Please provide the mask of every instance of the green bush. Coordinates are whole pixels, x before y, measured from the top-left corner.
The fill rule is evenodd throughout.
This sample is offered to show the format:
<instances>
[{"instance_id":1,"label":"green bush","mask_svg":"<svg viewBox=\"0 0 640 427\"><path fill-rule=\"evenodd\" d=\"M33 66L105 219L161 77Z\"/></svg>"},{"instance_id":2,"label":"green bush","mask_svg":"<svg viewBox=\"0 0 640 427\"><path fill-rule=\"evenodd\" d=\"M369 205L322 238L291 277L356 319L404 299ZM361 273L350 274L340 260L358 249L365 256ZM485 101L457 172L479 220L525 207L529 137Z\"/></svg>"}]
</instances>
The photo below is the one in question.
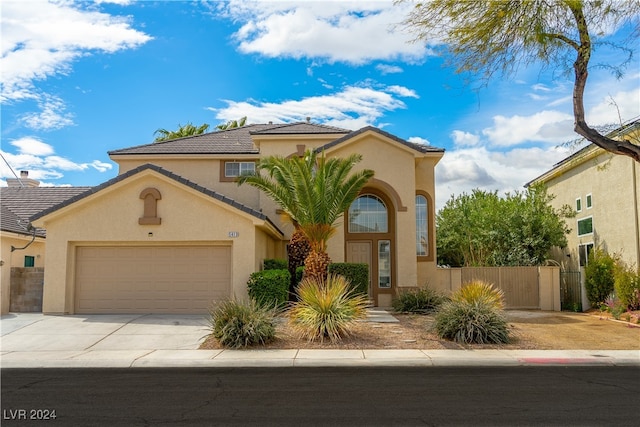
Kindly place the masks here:
<instances>
[{"instance_id":1,"label":"green bush","mask_svg":"<svg viewBox=\"0 0 640 427\"><path fill-rule=\"evenodd\" d=\"M397 297L393 299L392 304L393 309L397 312L405 312L423 314L433 312L445 301L445 297L439 294L435 291L427 287L423 287L404 291L398 293Z\"/></svg>"},{"instance_id":2,"label":"green bush","mask_svg":"<svg viewBox=\"0 0 640 427\"><path fill-rule=\"evenodd\" d=\"M350 334L355 321L366 316L366 308L367 301L366 297L353 291L348 282L343 276L330 274L324 282L309 278L301 281L298 287L298 301L293 303L288 312L291 325L299 334L303 338L313 341L318 339L322 341L327 338L331 341L339 341L342 337Z\"/></svg>"},{"instance_id":3,"label":"green bush","mask_svg":"<svg viewBox=\"0 0 640 427\"><path fill-rule=\"evenodd\" d=\"M288 270L288 264L287 260L281 259L264 259L263 264L263 270Z\"/></svg>"},{"instance_id":4,"label":"green bush","mask_svg":"<svg viewBox=\"0 0 640 427\"><path fill-rule=\"evenodd\" d=\"M471 303L476 302L482 302L499 310L503 309L505 305L504 300L504 293L501 289L494 288L493 284L478 280L476 280L462 285L461 289L454 293L451 297L452 300Z\"/></svg>"},{"instance_id":5,"label":"green bush","mask_svg":"<svg viewBox=\"0 0 640 427\"><path fill-rule=\"evenodd\" d=\"M328 265L328 272L332 274L336 274L344 276L348 280L355 292L364 294L368 294L369 278L369 269L367 264L363 263L333 263Z\"/></svg>"},{"instance_id":6,"label":"green bush","mask_svg":"<svg viewBox=\"0 0 640 427\"><path fill-rule=\"evenodd\" d=\"M594 249L589 255L587 266L585 268L585 286L588 298L593 307L597 307L602 303L607 300L608 296L614 291L615 275L615 270L616 260L605 252L599 249Z\"/></svg>"},{"instance_id":7,"label":"green bush","mask_svg":"<svg viewBox=\"0 0 640 427\"><path fill-rule=\"evenodd\" d=\"M289 272L286 270L268 270L252 273L247 283L248 293L250 297L260 305L264 305L274 307L281 307L288 301L288 292L291 278Z\"/></svg>"},{"instance_id":8,"label":"green bush","mask_svg":"<svg viewBox=\"0 0 640 427\"><path fill-rule=\"evenodd\" d=\"M616 296L624 307L630 310L636 310L640 309L640 270L635 271L621 263L616 268L614 288Z\"/></svg>"},{"instance_id":9,"label":"green bush","mask_svg":"<svg viewBox=\"0 0 640 427\"><path fill-rule=\"evenodd\" d=\"M434 326L436 332L441 338L450 339L464 344L475 343L483 344L488 343L505 343L509 342L508 324L503 312L485 301L470 302L458 300L452 300L444 303L436 314Z\"/></svg>"},{"instance_id":10,"label":"green bush","mask_svg":"<svg viewBox=\"0 0 640 427\"><path fill-rule=\"evenodd\" d=\"M211 309L209 321L211 333L224 347L233 348L244 348L256 344L264 345L275 338L275 310L262 306L251 300L246 302L230 301L223 302Z\"/></svg>"}]
</instances>

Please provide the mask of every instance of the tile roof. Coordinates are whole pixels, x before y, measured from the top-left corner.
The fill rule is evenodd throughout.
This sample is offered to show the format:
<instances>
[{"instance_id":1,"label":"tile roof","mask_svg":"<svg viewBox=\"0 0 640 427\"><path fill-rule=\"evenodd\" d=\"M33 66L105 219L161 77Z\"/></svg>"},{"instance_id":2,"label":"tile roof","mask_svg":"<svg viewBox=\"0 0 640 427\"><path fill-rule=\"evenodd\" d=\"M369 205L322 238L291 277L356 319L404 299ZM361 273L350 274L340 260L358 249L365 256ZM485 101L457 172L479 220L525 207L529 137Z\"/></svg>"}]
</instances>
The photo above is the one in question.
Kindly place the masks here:
<instances>
[{"instance_id":1,"label":"tile roof","mask_svg":"<svg viewBox=\"0 0 640 427\"><path fill-rule=\"evenodd\" d=\"M259 130L251 131L250 134L255 135L274 135L297 134L346 134L352 132L349 130L336 127L306 122L297 122L295 123L280 125L270 128Z\"/></svg>"},{"instance_id":2,"label":"tile roof","mask_svg":"<svg viewBox=\"0 0 640 427\"><path fill-rule=\"evenodd\" d=\"M1 221L1 230L28 235L32 234L25 229L31 216L89 190L92 187L0 187ZM41 229L37 229L36 236L45 237L45 231Z\"/></svg>"},{"instance_id":3,"label":"tile roof","mask_svg":"<svg viewBox=\"0 0 640 427\"><path fill-rule=\"evenodd\" d=\"M316 151L319 152L335 146L344 142L356 136L368 131L372 131L391 139L405 146L422 153L428 153L432 152L437 153L444 153L444 149L428 145L412 143L380 129L372 126L367 126L352 132L329 143L317 148Z\"/></svg>"},{"instance_id":4,"label":"tile roof","mask_svg":"<svg viewBox=\"0 0 640 427\"><path fill-rule=\"evenodd\" d=\"M303 122L304 123L280 124L254 124L237 128L159 142L110 151L108 155L141 155L164 154L260 154L253 142L252 135L286 134L325 134L348 133L348 130Z\"/></svg>"},{"instance_id":5,"label":"tile roof","mask_svg":"<svg viewBox=\"0 0 640 427\"><path fill-rule=\"evenodd\" d=\"M181 176L155 165L147 163L136 168L130 170L98 186L89 188L88 190L41 211L30 217L31 221L35 220L74 203L128 178L145 170L153 170L169 178L204 194L269 223L281 234L283 235L282 231L263 213L245 205L214 191L199 185Z\"/></svg>"}]
</instances>

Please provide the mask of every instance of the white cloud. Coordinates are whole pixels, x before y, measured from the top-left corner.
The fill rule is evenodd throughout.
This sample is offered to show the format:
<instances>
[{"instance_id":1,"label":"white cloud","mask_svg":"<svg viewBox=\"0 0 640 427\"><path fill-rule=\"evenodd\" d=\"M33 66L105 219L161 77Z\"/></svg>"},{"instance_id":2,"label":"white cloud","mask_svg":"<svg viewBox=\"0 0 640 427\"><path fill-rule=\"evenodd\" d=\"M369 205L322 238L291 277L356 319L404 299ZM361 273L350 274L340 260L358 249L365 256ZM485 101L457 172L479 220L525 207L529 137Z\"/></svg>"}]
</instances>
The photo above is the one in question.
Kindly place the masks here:
<instances>
[{"instance_id":1,"label":"white cloud","mask_svg":"<svg viewBox=\"0 0 640 427\"><path fill-rule=\"evenodd\" d=\"M310 116L313 121L351 129L355 129L368 125L376 125L376 121L389 111L406 108L406 104L397 98L398 93L402 93L406 96L412 96L412 90L396 86L379 89L375 88L355 86L349 86L338 92L327 95L309 97L298 100L287 100L279 103L265 102L250 100L240 102L229 100L224 100L228 106L220 109L208 108L216 112L216 119L227 120L243 116L248 116L251 122L286 122L301 121Z\"/></svg>"},{"instance_id":2,"label":"white cloud","mask_svg":"<svg viewBox=\"0 0 640 427\"><path fill-rule=\"evenodd\" d=\"M36 156L43 156L52 155L54 151L53 147L50 145L31 137L25 137L10 142L13 146L17 147L18 151L20 154Z\"/></svg>"},{"instance_id":3,"label":"white cloud","mask_svg":"<svg viewBox=\"0 0 640 427\"><path fill-rule=\"evenodd\" d=\"M53 130L68 126L73 125L72 115L65 112L66 107L64 103L60 98L48 95L44 95L37 101L41 111L24 114L21 120L28 128L43 130Z\"/></svg>"},{"instance_id":4,"label":"white cloud","mask_svg":"<svg viewBox=\"0 0 640 427\"><path fill-rule=\"evenodd\" d=\"M64 157L57 156L52 146L37 139L30 137L25 137L16 140L10 141L10 144L17 148L17 154L1 151L2 155L13 169L16 172L23 170L29 171L29 177L37 180L48 179L59 179L64 177L64 171L82 171L92 168L100 172L105 172L112 169L113 165L96 160L89 163L76 163ZM4 161L0 165L0 178L13 178L14 174Z\"/></svg>"},{"instance_id":5,"label":"white cloud","mask_svg":"<svg viewBox=\"0 0 640 427\"><path fill-rule=\"evenodd\" d=\"M404 71L401 67L393 65L383 64L377 64L375 68L383 75L401 73Z\"/></svg>"},{"instance_id":6,"label":"white cloud","mask_svg":"<svg viewBox=\"0 0 640 427\"><path fill-rule=\"evenodd\" d=\"M414 36L398 31L392 31L393 26L404 20L410 5L405 4L395 5L391 2L370 1L366 2L339 2L335 1L313 2L233 1L218 6L217 12L237 22L245 22L235 35L239 50L245 53L262 55L268 57L280 57L321 59L330 63L341 62L360 65L373 60L401 60L414 63L422 61L431 51L421 43L409 43Z\"/></svg>"},{"instance_id":7,"label":"white cloud","mask_svg":"<svg viewBox=\"0 0 640 427\"><path fill-rule=\"evenodd\" d=\"M43 93L35 88L35 82L57 75L65 75L71 72L73 61L96 50L111 53L120 50L134 48L151 40L150 36L132 28L129 18L118 17L92 10L84 9L78 4L68 1L28 2L9 1L3 3L0 23L2 39L0 65L2 72L2 81L0 85L0 99L4 102L14 102L27 99L37 100L42 111L25 116L24 120L30 126L46 130L59 128L72 123L69 115L61 114L64 109L64 102L56 97Z\"/></svg>"},{"instance_id":8,"label":"white cloud","mask_svg":"<svg viewBox=\"0 0 640 427\"><path fill-rule=\"evenodd\" d=\"M439 210L452 195L459 195L464 192L469 193L476 188L488 191L497 190L501 193L507 191L522 190L525 184L548 170L556 163L569 155L569 150L565 148L518 148L506 151L493 151L483 147L473 147L446 152L443 158L436 167L436 174L437 196L436 205Z\"/></svg>"},{"instance_id":9,"label":"white cloud","mask_svg":"<svg viewBox=\"0 0 640 427\"><path fill-rule=\"evenodd\" d=\"M516 115L509 117L498 115L493 117L494 127L485 128L482 132L494 146L511 146L521 144L528 141L544 142L556 144L568 141L575 137L573 130L573 116L569 114L551 110L544 110L529 116L522 116Z\"/></svg>"},{"instance_id":10,"label":"white cloud","mask_svg":"<svg viewBox=\"0 0 640 427\"><path fill-rule=\"evenodd\" d=\"M458 130L454 130L451 135L452 140L453 139L455 146L475 146L479 144L480 140L479 136L471 133Z\"/></svg>"},{"instance_id":11,"label":"white cloud","mask_svg":"<svg viewBox=\"0 0 640 427\"><path fill-rule=\"evenodd\" d=\"M625 122L633 118L640 116L640 88L636 88L628 91L618 91L617 93L601 98L600 102L588 110L586 115L587 123L595 125L620 124L620 121Z\"/></svg>"},{"instance_id":12,"label":"white cloud","mask_svg":"<svg viewBox=\"0 0 640 427\"><path fill-rule=\"evenodd\" d=\"M420 137L417 137L413 136L415 137L410 137L408 138L408 142L424 145L431 145L430 141L424 138Z\"/></svg>"},{"instance_id":13,"label":"white cloud","mask_svg":"<svg viewBox=\"0 0 640 427\"><path fill-rule=\"evenodd\" d=\"M391 85L386 88L388 91L397 94L398 96L405 97L419 98L419 97L415 91L411 89L401 86L395 85Z\"/></svg>"}]
</instances>

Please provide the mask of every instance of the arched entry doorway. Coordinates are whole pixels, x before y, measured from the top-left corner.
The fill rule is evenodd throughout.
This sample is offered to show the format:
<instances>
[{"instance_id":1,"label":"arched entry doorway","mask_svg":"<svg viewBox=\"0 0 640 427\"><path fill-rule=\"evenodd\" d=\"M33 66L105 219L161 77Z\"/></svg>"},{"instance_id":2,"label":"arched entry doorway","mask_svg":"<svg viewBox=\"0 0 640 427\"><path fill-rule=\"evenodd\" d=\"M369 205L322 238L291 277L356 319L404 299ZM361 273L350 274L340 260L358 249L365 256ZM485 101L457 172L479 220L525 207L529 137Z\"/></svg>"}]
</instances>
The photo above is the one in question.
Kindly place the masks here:
<instances>
[{"instance_id":1,"label":"arched entry doorway","mask_svg":"<svg viewBox=\"0 0 640 427\"><path fill-rule=\"evenodd\" d=\"M384 300L389 302L396 289L395 276L395 214L391 200L382 192L373 188L364 188L357 199L353 202L346 215L345 238L345 247L346 261L353 263L366 263L369 267L369 295L376 305L380 305L380 295L390 295Z\"/></svg>"}]
</instances>

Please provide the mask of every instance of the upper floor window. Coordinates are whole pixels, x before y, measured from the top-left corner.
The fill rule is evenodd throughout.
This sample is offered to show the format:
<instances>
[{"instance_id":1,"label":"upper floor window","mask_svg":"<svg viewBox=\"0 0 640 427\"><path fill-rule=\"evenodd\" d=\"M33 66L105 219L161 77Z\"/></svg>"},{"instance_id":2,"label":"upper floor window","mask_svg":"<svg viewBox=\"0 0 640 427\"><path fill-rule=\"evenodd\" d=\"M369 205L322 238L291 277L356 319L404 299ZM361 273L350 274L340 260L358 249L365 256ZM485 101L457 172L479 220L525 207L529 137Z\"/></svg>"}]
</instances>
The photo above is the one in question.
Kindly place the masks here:
<instances>
[{"instance_id":1,"label":"upper floor window","mask_svg":"<svg viewBox=\"0 0 640 427\"><path fill-rule=\"evenodd\" d=\"M255 172L255 162L225 162L225 177L230 178L238 177L247 174L251 174Z\"/></svg>"},{"instance_id":2,"label":"upper floor window","mask_svg":"<svg viewBox=\"0 0 640 427\"><path fill-rule=\"evenodd\" d=\"M383 201L375 195L365 194L357 198L350 206L348 214L349 219L348 230L349 233L386 233L388 230L388 215L387 208Z\"/></svg>"},{"instance_id":3,"label":"upper floor window","mask_svg":"<svg viewBox=\"0 0 640 427\"><path fill-rule=\"evenodd\" d=\"M586 208L588 209L592 208L592 194L588 194L586 197Z\"/></svg>"},{"instance_id":4,"label":"upper floor window","mask_svg":"<svg viewBox=\"0 0 640 427\"><path fill-rule=\"evenodd\" d=\"M428 220L428 202L426 197L422 195L417 195L415 199L416 209L416 252L417 256L425 256L429 255L429 251Z\"/></svg>"},{"instance_id":5,"label":"upper floor window","mask_svg":"<svg viewBox=\"0 0 640 427\"><path fill-rule=\"evenodd\" d=\"M577 212L581 212L582 210L582 203L581 198L577 198L576 201L576 210Z\"/></svg>"},{"instance_id":6,"label":"upper floor window","mask_svg":"<svg viewBox=\"0 0 640 427\"><path fill-rule=\"evenodd\" d=\"M592 217L588 217L583 219L578 220L578 236L588 235L593 233L593 222Z\"/></svg>"},{"instance_id":7,"label":"upper floor window","mask_svg":"<svg viewBox=\"0 0 640 427\"><path fill-rule=\"evenodd\" d=\"M24 259L24 267L34 267L35 265L35 257L33 256L25 256Z\"/></svg>"}]
</instances>

